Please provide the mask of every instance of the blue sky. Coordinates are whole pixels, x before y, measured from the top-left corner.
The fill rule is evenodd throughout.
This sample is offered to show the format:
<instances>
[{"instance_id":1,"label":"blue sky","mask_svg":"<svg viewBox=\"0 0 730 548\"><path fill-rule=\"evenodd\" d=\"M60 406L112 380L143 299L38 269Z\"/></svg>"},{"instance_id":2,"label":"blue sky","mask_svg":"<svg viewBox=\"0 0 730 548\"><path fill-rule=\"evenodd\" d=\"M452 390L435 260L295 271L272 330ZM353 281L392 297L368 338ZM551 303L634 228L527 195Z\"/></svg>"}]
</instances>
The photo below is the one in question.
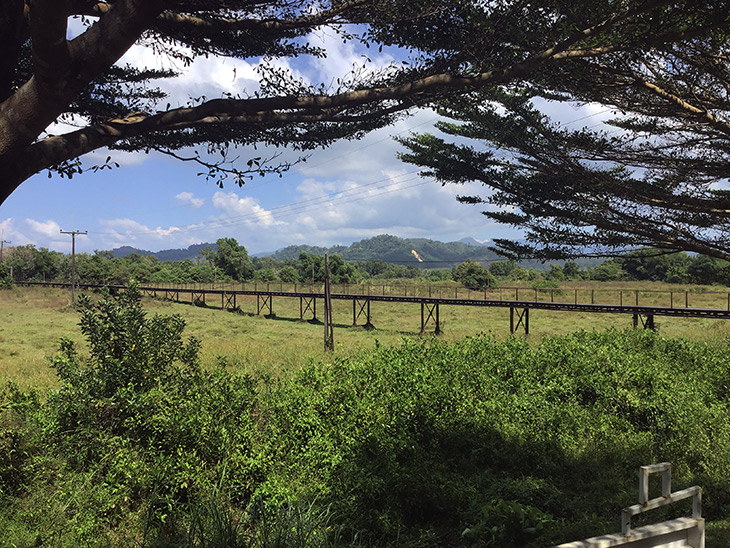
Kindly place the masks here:
<instances>
[{"instance_id":1,"label":"blue sky","mask_svg":"<svg viewBox=\"0 0 730 548\"><path fill-rule=\"evenodd\" d=\"M84 158L85 166L103 163L108 154L122 166L116 169L85 173L69 180L41 173L22 184L0 208L0 235L12 245L30 244L70 253L70 237L58 231L88 231L88 235L77 238L77 251L91 252L127 245L155 251L234 237L252 253L271 251L293 244L327 245L344 244L385 233L403 237L423 237L446 241L470 237L485 241L498 237L519 237L518 231L492 223L476 207L459 204L454 196L484 191L477 184L465 187L444 186L418 176L416 167L400 162L395 156L400 147L391 136L431 130L437 115L428 111L419 111L391 127L371 133L361 140L339 142L323 150L313 151L306 163L298 164L280 178L274 175L255 179L240 188L230 181L222 190L216 184L196 175L202 169L193 163L175 160L153 152L148 155L98 151ZM200 59L187 68L172 65L184 75L165 85L173 105L185 104L189 96L217 97L224 93L252 92L258 87L254 61L214 58ZM388 51L374 55L372 50L361 50L325 32L310 38L327 49L328 59L300 58L294 65L285 60L275 62L295 76L311 82L329 82L362 64L365 52L371 57L365 70L375 70L395 61ZM168 67L171 61L157 57L148 49L136 46L121 60L137 66ZM563 106L559 113L564 119L579 118L586 113ZM241 164L262 151L239 150ZM300 153L282 149L282 159L296 159ZM59 125L48 130L57 133L65 129ZM80 31L76 23L71 24L71 33Z\"/></svg>"}]
</instances>

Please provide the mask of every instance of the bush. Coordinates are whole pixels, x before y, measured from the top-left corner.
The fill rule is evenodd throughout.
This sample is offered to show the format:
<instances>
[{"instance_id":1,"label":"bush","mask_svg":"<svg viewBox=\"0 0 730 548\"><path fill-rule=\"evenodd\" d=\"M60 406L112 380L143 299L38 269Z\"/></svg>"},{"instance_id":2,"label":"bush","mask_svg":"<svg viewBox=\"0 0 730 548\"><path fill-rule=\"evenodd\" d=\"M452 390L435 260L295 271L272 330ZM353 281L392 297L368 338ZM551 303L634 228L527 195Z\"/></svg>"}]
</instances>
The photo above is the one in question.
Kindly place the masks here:
<instances>
[{"instance_id":1,"label":"bush","mask_svg":"<svg viewBox=\"0 0 730 548\"><path fill-rule=\"evenodd\" d=\"M299 275L297 271L293 266L287 265L280 270L278 274L279 279L283 282L290 283L294 283L299 281Z\"/></svg>"},{"instance_id":2,"label":"bush","mask_svg":"<svg viewBox=\"0 0 730 548\"><path fill-rule=\"evenodd\" d=\"M212 371L203 371L198 362L199 342L194 339L182 340L184 322L178 316L156 316L149 318L141 307L139 291L133 286L115 298L106 295L96 304L86 297L80 298L81 328L89 347L89 359L82 359L71 340L61 340L59 353L50 361L59 376L61 388L49 395L41 416L44 444L65 459L70 473L69 481L82 477L92 477L103 501L79 510L90 516L97 516L94 528L105 522L117 523L128 513L146 508L151 522L168 523L174 506L198 498L220 482L227 468L234 489L230 496L245 504L252 494L241 474L248 477L249 470L255 386L251 378L228 374L223 363ZM58 495L64 500L70 493ZM89 535L100 534L95 528Z\"/></svg>"},{"instance_id":3,"label":"bush","mask_svg":"<svg viewBox=\"0 0 730 548\"><path fill-rule=\"evenodd\" d=\"M290 380L276 383L261 403L266 444L261 449L273 465L259 489L268 496L317 496L330 503L344 525L367 534L375 545L418 546L458 545L540 546L615 531L618 509L635 501L637 466L666 459L674 463L676 485L700 484L708 485L706 515L720 517L727 511L729 482L723 477L730 461L730 428L725 420L730 398L715 386L726 386L729 378L722 349L664 340L649 332L612 332L604 334L584 333L548 340L534 350L525 342L514 338L502 343L481 336L451 345L406 343L400 348L382 348L358 359L308 366Z\"/></svg>"},{"instance_id":4,"label":"bush","mask_svg":"<svg viewBox=\"0 0 730 548\"><path fill-rule=\"evenodd\" d=\"M556 281L550 280L540 280L531 284L532 289L537 289L541 293L551 293L554 295L562 295L563 291L561 290L559 285Z\"/></svg>"},{"instance_id":5,"label":"bush","mask_svg":"<svg viewBox=\"0 0 730 548\"><path fill-rule=\"evenodd\" d=\"M0 289L4 288L8 288L12 286L13 282L12 278L10 274L10 268L6 265L4 263L0 263Z\"/></svg>"},{"instance_id":6,"label":"bush","mask_svg":"<svg viewBox=\"0 0 730 548\"><path fill-rule=\"evenodd\" d=\"M492 287L496 287L496 282L487 269L486 269L479 263L468 258L466 261L455 267L452 272L453 279L468 288L477 290L484 289L488 286Z\"/></svg>"}]
</instances>

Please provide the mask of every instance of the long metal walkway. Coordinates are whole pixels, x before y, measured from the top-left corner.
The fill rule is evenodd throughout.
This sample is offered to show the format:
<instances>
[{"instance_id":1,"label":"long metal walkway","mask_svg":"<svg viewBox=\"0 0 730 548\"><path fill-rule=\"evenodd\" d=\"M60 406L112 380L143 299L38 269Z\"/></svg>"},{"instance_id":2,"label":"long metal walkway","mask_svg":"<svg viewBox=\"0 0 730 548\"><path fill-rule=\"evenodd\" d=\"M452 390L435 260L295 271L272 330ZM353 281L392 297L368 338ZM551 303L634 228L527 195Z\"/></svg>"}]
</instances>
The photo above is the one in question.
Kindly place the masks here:
<instances>
[{"instance_id":1,"label":"long metal walkway","mask_svg":"<svg viewBox=\"0 0 730 548\"><path fill-rule=\"evenodd\" d=\"M364 285L361 292L332 292L331 299L352 301L353 326L362 318L365 326L372 326L370 304L374 302L406 303L419 304L421 308L421 334L432 324L436 334L440 332L440 306L463 306L505 308L510 310L510 329L512 333L521 330L529 334L529 311L534 309L573 312L620 314L632 315L634 327L654 328L654 316L666 316L696 318L730 319L730 306L723 308L690 307L685 293L685 306L663 306L640 304L623 304L623 292L620 304L590 303L578 302L577 293L573 302L555 301L555 295L550 293L551 301L539 300L538 290L534 291L534 299L519 299L519 289L515 290L515 299L482 298L493 294L471 291L466 298L459 296L458 289L454 291L455 297L415 295L407 295L407 288L402 295L380 294L366 290ZM273 314L273 298L300 298L300 320L310 313L315 320L317 316L317 300L325 298L323 291L317 291L312 287L303 290L295 283L292 290L284 290L281 284L278 291L266 283L266 289L259 289L257 284L252 289L229 287L212 288L199 287L195 284L181 285L145 285L139 287L143 294L178 301L188 301L193 304L210 306L219 302L222 309L234 309L238 307L238 296L255 296L257 301L257 314ZM110 290L123 291L127 287L122 285L76 284L81 289L97 290L107 286ZM69 283L20 282L21 285L28 285L70 288ZM523 293L534 290L523 289ZM635 302L639 300L637 290Z\"/></svg>"}]
</instances>

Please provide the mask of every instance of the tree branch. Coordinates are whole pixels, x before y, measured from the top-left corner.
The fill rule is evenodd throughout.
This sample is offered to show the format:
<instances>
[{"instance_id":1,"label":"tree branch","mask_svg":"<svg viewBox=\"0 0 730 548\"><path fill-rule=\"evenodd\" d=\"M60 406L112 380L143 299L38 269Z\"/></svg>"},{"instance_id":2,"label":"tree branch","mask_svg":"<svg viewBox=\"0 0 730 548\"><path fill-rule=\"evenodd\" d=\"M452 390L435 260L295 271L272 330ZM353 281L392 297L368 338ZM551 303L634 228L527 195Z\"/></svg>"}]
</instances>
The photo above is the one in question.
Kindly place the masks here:
<instances>
[{"instance_id":1,"label":"tree branch","mask_svg":"<svg viewBox=\"0 0 730 548\"><path fill-rule=\"evenodd\" d=\"M181 31L190 30L207 30L213 32L251 30L274 32L306 28L338 22L338 17L353 8L367 4L370 0L351 0L342 3L331 9L312 14L294 18L286 21L230 18L207 18L178 13L170 10L164 12L157 18L158 22L177 26ZM364 19L350 19L340 21L344 23L361 23L368 22Z\"/></svg>"},{"instance_id":2,"label":"tree branch","mask_svg":"<svg viewBox=\"0 0 730 548\"><path fill-rule=\"evenodd\" d=\"M30 29L32 41L33 62L34 76L41 90L49 94L57 93L59 85L63 85L71 70L71 56L66 38L67 20L70 13L70 0L30 0L29 5Z\"/></svg>"},{"instance_id":3,"label":"tree branch","mask_svg":"<svg viewBox=\"0 0 730 548\"><path fill-rule=\"evenodd\" d=\"M180 31L201 30L213 32L252 30L273 32L299 29L337 22L337 18L351 9L367 4L371 0L350 0L328 10L283 21L260 19L224 17L215 18L181 13L171 10L164 11L157 18L156 22L175 27ZM105 2L84 2L75 7L74 14L95 17L101 17L110 11L112 5ZM354 23L363 23L368 21L364 19L348 19L341 22Z\"/></svg>"},{"instance_id":4,"label":"tree branch","mask_svg":"<svg viewBox=\"0 0 730 548\"><path fill-rule=\"evenodd\" d=\"M67 45L71 63L66 63L66 53L58 51L64 48L59 34L61 25L59 19L64 11L53 8L55 0L34 0L38 10L43 9L35 23L31 13L31 23L37 35L48 30L51 39L39 36L38 68L39 74L34 76L0 105L0 156L4 161L0 162L0 171L8 171L11 175L18 170L13 165L23 149L31 144L41 132L59 116L73 99L96 77L113 65L136 41L162 9L160 0L118 0L106 16ZM61 59L67 69L56 71L48 64L55 59ZM65 30L62 38L65 44Z\"/></svg>"},{"instance_id":5,"label":"tree branch","mask_svg":"<svg viewBox=\"0 0 730 548\"><path fill-rule=\"evenodd\" d=\"M25 14L25 5L23 0L6 0L0 3L0 49L3 53L0 57L0 103L9 97L12 93L12 84L18 65L18 57L27 33L27 20Z\"/></svg>"}]
</instances>

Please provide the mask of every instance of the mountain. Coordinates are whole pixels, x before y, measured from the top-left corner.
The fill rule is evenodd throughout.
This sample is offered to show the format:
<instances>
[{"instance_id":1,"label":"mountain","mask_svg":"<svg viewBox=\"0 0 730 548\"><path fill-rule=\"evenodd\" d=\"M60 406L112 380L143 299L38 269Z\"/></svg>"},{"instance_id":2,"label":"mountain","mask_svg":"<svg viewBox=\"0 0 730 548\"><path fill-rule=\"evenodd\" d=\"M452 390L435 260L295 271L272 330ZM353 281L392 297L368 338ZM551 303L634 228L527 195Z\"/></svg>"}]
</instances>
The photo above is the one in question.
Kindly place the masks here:
<instances>
[{"instance_id":1,"label":"mountain","mask_svg":"<svg viewBox=\"0 0 730 548\"><path fill-rule=\"evenodd\" d=\"M271 253L258 253L251 256L266 257L279 261L293 258L297 259L302 252L312 255L336 254L348 262L376 260L397 264L413 264L425 268L450 268L470 259L483 263L504 259L488 249L487 245L472 238L464 238L460 241L443 242L422 238L405 239L390 235L380 235L355 242L348 246L339 245L328 247L301 245L294 245L283 248ZM195 260L203 249L207 247L215 248L216 244L210 243L193 244L185 249L170 249L153 252L125 246L111 250L115 257L125 257L132 253L138 253L142 255L155 255L160 261ZM566 261L551 261L544 263L534 260L525 260L518 263L521 267L542 270L550 269L550 264L562 265ZM600 264L604 259L577 259L576 262L583 268Z\"/></svg>"},{"instance_id":2,"label":"mountain","mask_svg":"<svg viewBox=\"0 0 730 548\"><path fill-rule=\"evenodd\" d=\"M122 258L135 253L142 255L151 255L154 253L149 251L139 249L129 246L124 246L110 250L114 257L118 258Z\"/></svg>"},{"instance_id":3,"label":"mountain","mask_svg":"<svg viewBox=\"0 0 730 548\"><path fill-rule=\"evenodd\" d=\"M272 259L281 261L291 258L298 258L301 253L322 255L327 252L331 254L337 254L345 260L350 262L374 260L378 259L388 263L403 264L416 264L428 268L450 267L460 263L469 258L479 261L491 261L500 259L497 255L480 244L475 245L461 241L446 243L428 239L418 238L405 239L390 235L380 235L374 237L355 242L349 246L335 246L328 248L303 245L291 246L281 249L270 255Z\"/></svg>"},{"instance_id":4,"label":"mountain","mask_svg":"<svg viewBox=\"0 0 730 548\"><path fill-rule=\"evenodd\" d=\"M460 238L459 242L464 243L468 245L479 247L489 246L488 240L481 242L471 237L466 237L461 239Z\"/></svg>"},{"instance_id":5,"label":"mountain","mask_svg":"<svg viewBox=\"0 0 730 548\"><path fill-rule=\"evenodd\" d=\"M128 246L124 246L111 250L114 257L123 258L133 253L137 253L141 255L154 255L161 261L177 261L187 259L193 260L197 258L202 250L208 247L215 248L215 244L205 243L194 244L184 249L171 249L154 252L139 249Z\"/></svg>"}]
</instances>

